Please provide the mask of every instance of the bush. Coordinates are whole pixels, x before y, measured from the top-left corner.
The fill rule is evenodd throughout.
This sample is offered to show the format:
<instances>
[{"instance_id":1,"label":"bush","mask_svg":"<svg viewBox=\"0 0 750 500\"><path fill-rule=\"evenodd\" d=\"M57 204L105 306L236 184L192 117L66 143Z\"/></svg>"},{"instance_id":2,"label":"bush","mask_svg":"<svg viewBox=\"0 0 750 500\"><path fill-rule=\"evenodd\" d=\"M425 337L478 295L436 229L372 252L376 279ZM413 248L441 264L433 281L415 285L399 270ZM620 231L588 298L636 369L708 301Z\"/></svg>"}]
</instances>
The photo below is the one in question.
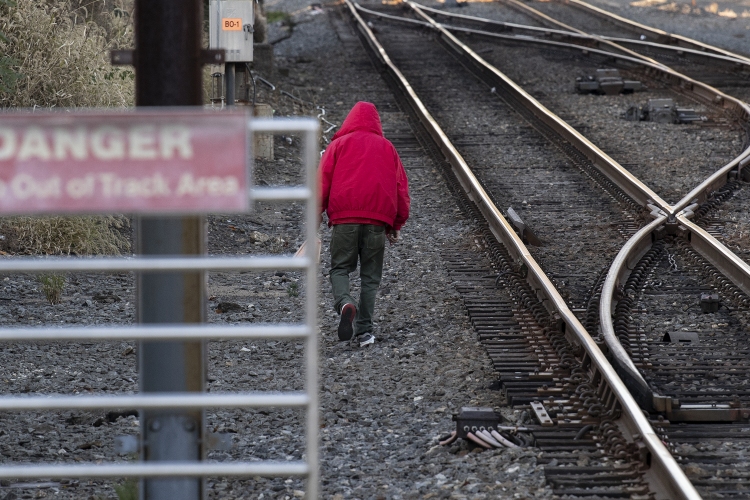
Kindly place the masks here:
<instances>
[{"instance_id":1,"label":"bush","mask_svg":"<svg viewBox=\"0 0 750 500\"><path fill-rule=\"evenodd\" d=\"M4 55L0 61L0 107L123 107L132 105L134 93L134 71L128 67L114 67L109 64L109 53L112 49L133 47L132 1L117 0L113 2L74 0L0 0L0 53Z\"/></svg>"},{"instance_id":2,"label":"bush","mask_svg":"<svg viewBox=\"0 0 750 500\"><path fill-rule=\"evenodd\" d=\"M27 217L12 217L0 219L0 234L5 238L1 241L6 252L19 254L72 255L118 254L130 251L130 240L123 234L130 226L127 218L119 216L47 217Z\"/></svg>"},{"instance_id":3,"label":"bush","mask_svg":"<svg viewBox=\"0 0 750 500\"><path fill-rule=\"evenodd\" d=\"M133 47L132 0L0 0L0 108L37 107L47 108L104 107L124 107L134 105L134 73L131 67L112 67L109 62L109 50ZM0 219L1 245L6 252L28 254L115 254L129 250L129 239L120 231L130 225L124 217L13 217Z\"/></svg>"}]
</instances>

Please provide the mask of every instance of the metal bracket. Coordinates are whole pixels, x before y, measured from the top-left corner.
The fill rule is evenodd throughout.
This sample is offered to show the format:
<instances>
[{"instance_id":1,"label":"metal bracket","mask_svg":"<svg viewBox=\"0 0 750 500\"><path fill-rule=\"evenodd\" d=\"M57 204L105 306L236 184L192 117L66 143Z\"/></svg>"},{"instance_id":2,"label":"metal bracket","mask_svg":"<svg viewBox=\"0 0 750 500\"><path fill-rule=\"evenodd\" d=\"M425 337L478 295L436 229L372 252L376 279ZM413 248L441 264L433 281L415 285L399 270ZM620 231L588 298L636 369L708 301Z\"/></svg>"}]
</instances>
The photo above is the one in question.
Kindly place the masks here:
<instances>
[{"instance_id":1,"label":"metal bracket","mask_svg":"<svg viewBox=\"0 0 750 500\"><path fill-rule=\"evenodd\" d=\"M697 332L679 331L681 332L669 332L664 335L663 340L665 342L676 343L681 344L679 343L699 344L699 337Z\"/></svg>"},{"instance_id":2,"label":"metal bracket","mask_svg":"<svg viewBox=\"0 0 750 500\"><path fill-rule=\"evenodd\" d=\"M744 407L737 407L733 404L689 404L678 408L674 408L666 412L667 418L673 422L742 422L750 419L750 408Z\"/></svg>"},{"instance_id":3,"label":"metal bracket","mask_svg":"<svg viewBox=\"0 0 750 500\"><path fill-rule=\"evenodd\" d=\"M683 209L683 210L678 214L687 218L692 218L697 210L701 207L699 203L693 203Z\"/></svg>"},{"instance_id":4,"label":"metal bracket","mask_svg":"<svg viewBox=\"0 0 750 500\"><path fill-rule=\"evenodd\" d=\"M649 201L646 205L650 212L651 210L650 215L655 218L661 217L667 215L662 209L657 206L650 200Z\"/></svg>"},{"instance_id":5,"label":"metal bracket","mask_svg":"<svg viewBox=\"0 0 750 500\"><path fill-rule=\"evenodd\" d=\"M126 49L124 50L112 50L110 53L110 61L113 66L130 65L135 65L136 51L133 49ZM225 61L225 49L201 49L200 54L200 60L201 64L223 64Z\"/></svg>"},{"instance_id":6,"label":"metal bracket","mask_svg":"<svg viewBox=\"0 0 750 500\"><path fill-rule=\"evenodd\" d=\"M248 38L248 34L253 34L254 32L254 28L252 24L247 24L243 25L243 31L245 34L245 39L247 42Z\"/></svg>"},{"instance_id":7,"label":"metal bracket","mask_svg":"<svg viewBox=\"0 0 750 500\"><path fill-rule=\"evenodd\" d=\"M665 224L666 230L668 235L676 235L677 233L678 225L679 225L677 221L675 216L672 214L673 215L669 215L667 220Z\"/></svg>"},{"instance_id":8,"label":"metal bracket","mask_svg":"<svg viewBox=\"0 0 750 500\"><path fill-rule=\"evenodd\" d=\"M536 418L539 422L541 426L546 427L554 426L554 423L544 407L543 403L536 401L534 401L529 404L531 404L531 408Z\"/></svg>"},{"instance_id":9,"label":"metal bracket","mask_svg":"<svg viewBox=\"0 0 750 500\"><path fill-rule=\"evenodd\" d=\"M210 64L223 64L225 61L225 57L226 53L225 49L202 49L200 55L200 59L201 63L205 65Z\"/></svg>"},{"instance_id":10,"label":"metal bracket","mask_svg":"<svg viewBox=\"0 0 750 500\"><path fill-rule=\"evenodd\" d=\"M541 246L542 242L522 220L516 211L510 206L507 211L508 218L513 226L518 230L524 243L530 244L536 246Z\"/></svg>"},{"instance_id":11,"label":"metal bracket","mask_svg":"<svg viewBox=\"0 0 750 500\"><path fill-rule=\"evenodd\" d=\"M668 396L663 396L654 394L652 400L653 407L655 411L660 412L671 412L673 408L679 408L680 404L678 399L675 399Z\"/></svg>"}]
</instances>

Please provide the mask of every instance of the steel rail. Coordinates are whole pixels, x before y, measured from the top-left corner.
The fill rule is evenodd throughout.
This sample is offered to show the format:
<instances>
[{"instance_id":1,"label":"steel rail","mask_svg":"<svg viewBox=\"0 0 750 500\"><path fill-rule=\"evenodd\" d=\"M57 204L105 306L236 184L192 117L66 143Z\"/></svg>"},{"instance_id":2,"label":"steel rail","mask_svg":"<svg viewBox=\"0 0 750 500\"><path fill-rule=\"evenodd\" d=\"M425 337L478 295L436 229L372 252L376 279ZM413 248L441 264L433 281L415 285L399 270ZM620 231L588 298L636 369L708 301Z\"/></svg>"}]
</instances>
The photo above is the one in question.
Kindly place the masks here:
<instances>
[{"instance_id":1,"label":"steel rail","mask_svg":"<svg viewBox=\"0 0 750 500\"><path fill-rule=\"evenodd\" d=\"M675 214L683 210L689 205L706 201L711 195L715 191L721 188L732 178L740 178L743 169L747 167L750 162L750 147L739 156L724 166L719 169L713 174L707 178L676 203L674 207Z\"/></svg>"},{"instance_id":2,"label":"steel rail","mask_svg":"<svg viewBox=\"0 0 750 500\"><path fill-rule=\"evenodd\" d=\"M635 395L644 408L666 413L667 418L674 421L733 421L742 418L744 408L731 408L724 405L681 405L670 397L654 393L630 360L614 331L612 316L616 302L614 296L619 284L626 280L630 269L649 248L656 226L652 223L631 238L621 250L610 268L602 290L600 302L600 322L602 333L614 364L627 386ZM742 169L750 163L750 150L745 150L742 154L707 178L674 206L668 215L673 224L682 226L682 230L678 230L679 236L687 240L693 249L709 262L746 294L750 296L750 266L724 245L689 219L693 212L688 209L691 204L705 202L713 192L725 185L731 177L739 178Z\"/></svg>"},{"instance_id":3,"label":"steel rail","mask_svg":"<svg viewBox=\"0 0 750 500\"><path fill-rule=\"evenodd\" d=\"M508 6L524 14L535 19L547 27L556 27L566 31L582 34L588 34L583 31L555 19L517 0L499 0ZM632 54L638 54L635 57L651 62L658 65L659 63L653 59L649 58L615 43L608 41L601 37L598 37L602 42L610 44L611 47L619 51L627 51Z\"/></svg>"},{"instance_id":4,"label":"steel rail","mask_svg":"<svg viewBox=\"0 0 750 500\"><path fill-rule=\"evenodd\" d=\"M666 396L655 393L635 367L615 334L611 316L616 302L614 296L618 284L625 281L633 264L637 262L649 247L656 224L651 224L632 237L621 250L610 268L602 290L600 306L600 322L602 333L614 364L626 384L645 408L663 412L672 420L709 420L718 421L739 418L740 413L737 409L706 405L699 405L676 407L679 403ZM731 179L740 177L744 168L750 163L750 147L738 156L709 176L674 205L667 213L673 224L682 224L681 236L688 241L693 249L701 255L746 294L750 295L750 266L724 245L690 220L692 213L687 207L705 202ZM750 116L750 106L731 97L744 110L739 119L747 123Z\"/></svg>"},{"instance_id":5,"label":"steel rail","mask_svg":"<svg viewBox=\"0 0 750 500\"><path fill-rule=\"evenodd\" d=\"M450 31L464 32L475 36L484 37L490 40L500 40L532 45L553 47L557 49L567 50L590 57L595 56L612 65L629 68L640 67L648 76L659 80L678 91L706 104L723 108L739 121L750 122L750 106L743 102L713 87L682 74L662 64L653 64L644 60L593 48L583 47L575 44L543 39L527 36L516 36L452 26L447 26L434 22L433 29L444 28ZM395 16L388 16L388 19L404 20ZM367 10L375 15L387 16L379 13ZM366 10L359 7L355 7L362 11ZM743 156L750 148L742 153Z\"/></svg>"},{"instance_id":6,"label":"steel rail","mask_svg":"<svg viewBox=\"0 0 750 500\"><path fill-rule=\"evenodd\" d=\"M602 334L608 349L609 358L616 370L641 407L649 411L654 411L661 401L655 400L655 396L648 384L632 361L629 355L616 336L613 323L614 299L615 292L620 289L620 284L626 280L628 273L650 248L652 241L652 233L667 220L667 215L659 217L633 235L620 250L611 265L602 288L600 303L600 322Z\"/></svg>"},{"instance_id":7,"label":"steel rail","mask_svg":"<svg viewBox=\"0 0 750 500\"><path fill-rule=\"evenodd\" d=\"M685 420L692 419L717 421L731 419L740 414L736 409L696 405L689 409L685 406L679 409L674 406L672 399L654 392L632 362L615 334L611 316L616 302L614 296L618 284L626 279L628 274L626 263L636 263L649 247L650 237L659 224L652 223L631 238L621 250L608 272L602 291L600 306L600 321L602 332L613 363L627 385L644 408L665 412L671 420ZM665 212L684 227L683 235L694 249L746 294L750 295L750 266L720 242L689 220L686 208L692 204L705 202L714 192L723 186L732 178L740 178L743 169L750 163L750 147L712 174L687 194L673 207ZM732 101L738 106L740 120L747 123L750 118L750 107L745 103L722 93L709 86L685 77L685 83L692 80L693 84L680 83L682 89L695 90L695 85L716 93L715 101ZM725 52L718 55L705 55L713 60L745 67L750 61ZM569 4L584 4L578 0L568 0ZM534 10L520 4L523 11ZM502 0L514 5L517 0Z\"/></svg>"},{"instance_id":8,"label":"steel rail","mask_svg":"<svg viewBox=\"0 0 750 500\"><path fill-rule=\"evenodd\" d=\"M668 219L663 215L634 235L621 249L610 268L602 288L600 303L600 322L602 334L608 349L610 358L616 370L641 406L648 411L664 412L670 421L732 421L746 418L742 414L747 414L747 408L710 404L682 405L671 397L654 392L635 366L615 333L612 315L615 310L615 294L627 279L631 270L649 249L653 241L658 237L655 233ZM684 215L677 214L673 223L682 225L681 236L687 240L693 248L745 293L750 295L750 266L704 230L692 222Z\"/></svg>"},{"instance_id":9,"label":"steel rail","mask_svg":"<svg viewBox=\"0 0 750 500\"><path fill-rule=\"evenodd\" d=\"M667 213L671 213L670 205L613 159L607 155L566 122L555 115L530 95L494 67L489 64L450 34L443 26L427 17L432 28L455 49L471 55L470 62L475 64L479 70L487 74L495 84L504 88L520 99L527 109L584 155L604 175L624 192L644 208L654 204ZM636 64L650 64L643 61L590 48L588 53L597 54L606 58L616 58ZM580 51L580 47L553 41L523 38L519 41L554 45ZM472 30L473 34L484 34L492 38L499 37L506 38L510 36ZM666 71L662 68L651 65L655 70ZM420 8L414 3L415 9ZM361 10L361 6L354 8Z\"/></svg>"},{"instance_id":10,"label":"steel rail","mask_svg":"<svg viewBox=\"0 0 750 500\"><path fill-rule=\"evenodd\" d=\"M733 72L739 72L742 76L747 77L750 70L750 61L722 54L707 52L692 48L669 45L647 40L640 40L606 36L601 36L604 40L609 40L623 46L632 46L636 51L640 48L660 52L670 57L678 57L690 59L703 64L720 65Z\"/></svg>"},{"instance_id":11,"label":"steel rail","mask_svg":"<svg viewBox=\"0 0 750 500\"><path fill-rule=\"evenodd\" d=\"M658 61L629 49L609 40L607 40L597 35L587 33L581 30L558 21L521 3L517 0L502 0L517 4L516 8L525 12L530 11L535 11L537 19L543 19L545 24L552 24L564 30L584 35L588 35L595 39L599 40L601 44L609 47L613 50L617 51L635 58L647 61L653 64L660 65Z\"/></svg>"},{"instance_id":12,"label":"steel rail","mask_svg":"<svg viewBox=\"0 0 750 500\"><path fill-rule=\"evenodd\" d=\"M549 304L587 354L592 363L609 385L622 407L625 423L632 437L637 434L649 451L649 480L654 482L673 499L700 499L698 493L658 437L610 363L570 309L515 232L489 197L460 154L451 143L444 132L428 111L404 76L391 60L384 49L350 0L344 1L353 18L365 44L369 47L383 68L401 90L412 109L451 165L454 173L467 194L485 217L492 232L516 261L525 264L529 271L526 279L536 291L541 303ZM453 35L442 29L442 34L450 39ZM461 43L453 37L456 47L462 47ZM469 51L471 57L479 57Z\"/></svg>"},{"instance_id":13,"label":"steel rail","mask_svg":"<svg viewBox=\"0 0 750 500\"><path fill-rule=\"evenodd\" d=\"M591 13L612 23L654 40L663 44L669 44L704 51L711 52L740 60L750 65L750 58L685 36L674 34L633 21L600 8L579 0L557 0L561 3L568 4ZM502 0L505 1L517 1L515 0Z\"/></svg>"},{"instance_id":14,"label":"steel rail","mask_svg":"<svg viewBox=\"0 0 750 500\"><path fill-rule=\"evenodd\" d=\"M685 236L693 248L718 269L725 277L731 281L746 294L750 296L750 266L733 252L703 229L683 215L677 215L676 219L688 232Z\"/></svg>"},{"instance_id":15,"label":"steel rail","mask_svg":"<svg viewBox=\"0 0 750 500\"><path fill-rule=\"evenodd\" d=\"M567 42L605 50L602 40L614 43L624 47L630 46L636 51L645 49L662 53L669 57L687 58L698 61L703 64L719 64L734 72L738 70L745 71L745 76L750 78L750 61L746 61L725 55L702 51L695 49L664 44L646 40L639 40L601 35L592 35L581 31L575 32L561 29L538 27L500 21L474 16L449 12L420 5L423 10L434 13L439 16L454 19L487 27L495 28L501 32L512 32L525 33L532 36ZM447 29L455 29L451 26L444 25ZM377 12L360 9L372 13ZM408 21L419 22L410 19Z\"/></svg>"},{"instance_id":16,"label":"steel rail","mask_svg":"<svg viewBox=\"0 0 750 500\"><path fill-rule=\"evenodd\" d=\"M750 147L735 158L712 174L697 186L673 207L660 206L653 214L659 216L660 210L664 215L671 216L682 214L677 218L686 229L693 248L743 291L750 296L750 267L740 258L720 242L691 222L683 211L691 204L704 202L717 190L723 186L732 178L739 178L743 168L750 164ZM639 402L645 408L668 412L673 418L677 418L678 414L672 407L672 402L670 398L653 392L630 360L614 332L610 316L606 312L611 310L615 302L613 295L615 289L612 284L624 278L626 273L619 267L623 261L634 262L633 256L627 252L642 251L640 238L646 235L639 233L623 247L621 259L614 262L608 274L611 279L603 289L600 315L603 319L601 324L604 337L616 368ZM745 103L727 96L742 110L742 118L745 122L750 115L750 107ZM709 414L714 410L710 408L700 408L701 412ZM682 411L678 416L683 419L687 413ZM716 407L717 415L725 410ZM702 83L692 80L695 85L703 86ZM508 34L495 36L508 38ZM648 64L635 61L630 61L639 64ZM622 60L626 56L616 56ZM442 26L447 29L454 29L448 26ZM716 421L724 418L715 417ZM544 39L537 42L544 43Z\"/></svg>"},{"instance_id":17,"label":"steel rail","mask_svg":"<svg viewBox=\"0 0 750 500\"><path fill-rule=\"evenodd\" d=\"M717 89L675 71L665 66L658 66L623 55L615 54L597 49L586 49L586 55L606 58L610 64L637 65L644 67L651 77L657 77L684 93L688 93L698 100L714 105L719 105L726 109L740 121L750 124L750 105L724 93ZM712 174L697 186L674 207L670 207L665 203L660 203L656 197L652 199L666 214L675 214L691 204L705 201L711 193L725 185L731 176L739 176L743 168L750 163L750 146L738 156ZM449 26L435 23L434 29L439 26L451 31L463 32L496 40L498 39L531 44L553 46L557 48L578 51L582 50L577 45L550 40L509 35ZM624 190L634 199L644 206L650 202L637 196L620 186ZM383 14L356 6L360 10L377 15ZM388 16L389 20L404 20L395 16ZM598 166L596 154L590 160Z\"/></svg>"},{"instance_id":18,"label":"steel rail","mask_svg":"<svg viewBox=\"0 0 750 500\"><path fill-rule=\"evenodd\" d=\"M521 33L527 33L531 36L548 38L557 41L568 41L577 45L603 50L602 45L612 49L610 45L602 43L601 37L556 29L542 28L498 21L460 14L450 13L417 4L424 10L440 16L471 22L476 24L498 28L500 32ZM426 27L433 27L429 22L384 13L365 8L358 4L354 4L358 10L372 16L376 16L388 20ZM471 34L494 33L475 30L458 26L440 23L446 28L452 31L459 31ZM630 55L629 53L619 50L614 51L623 55ZM526 39L525 35L520 35L519 39ZM510 41L516 37L510 37Z\"/></svg>"},{"instance_id":19,"label":"steel rail","mask_svg":"<svg viewBox=\"0 0 750 500\"><path fill-rule=\"evenodd\" d=\"M607 40L597 35L588 33L555 20L551 18L548 19L563 30L575 33L581 35L585 35L598 42L598 45L605 46L609 48L612 51L618 52L636 59L647 61L658 66L661 63L649 57L622 46L610 40ZM523 7L533 10L535 10L525 6ZM425 7L419 5L420 9ZM543 16L545 14L538 13ZM509 0L515 2L516 0Z\"/></svg>"},{"instance_id":20,"label":"steel rail","mask_svg":"<svg viewBox=\"0 0 750 500\"><path fill-rule=\"evenodd\" d=\"M715 172L697 186L674 206L668 213L675 214L691 204L704 202L715 191L723 187L730 178L740 176L743 168L750 164L750 146L745 151ZM702 91L694 97L715 104L720 101L732 104L723 106L733 108L741 121L750 122L750 105L703 83L676 72L668 68L664 80L683 91L694 91L696 84ZM735 65L750 66L750 62L739 61L722 55L710 54L689 49L681 49L680 52L703 56L714 61ZM435 9L419 6L424 10L439 13L444 16L473 20L484 23L505 25L509 24L477 17L448 13ZM453 31L461 31L477 35L487 35L491 33L446 25L441 25L447 29ZM525 37L519 39L505 35L494 33L499 38L516 41L534 43L535 41ZM521 27L536 31L553 32L561 34L566 32L533 27L524 27L520 25L511 25L515 27ZM617 56L614 62L625 62L644 65L643 63L630 59L625 56ZM650 46L671 47L649 42L631 41L636 44L646 44ZM553 45L565 48L571 48L569 44L559 45L557 41L552 41ZM570 33L572 41L575 37L583 39L584 35ZM536 43L545 44L547 40L537 39ZM592 55L598 53L594 50L587 53ZM677 83L673 82L673 77L678 77ZM707 99L712 93L714 99ZM377 15L376 11L367 11ZM397 16L388 16L398 20ZM650 69L658 71L655 67ZM599 52L600 57L604 53Z\"/></svg>"}]
</instances>

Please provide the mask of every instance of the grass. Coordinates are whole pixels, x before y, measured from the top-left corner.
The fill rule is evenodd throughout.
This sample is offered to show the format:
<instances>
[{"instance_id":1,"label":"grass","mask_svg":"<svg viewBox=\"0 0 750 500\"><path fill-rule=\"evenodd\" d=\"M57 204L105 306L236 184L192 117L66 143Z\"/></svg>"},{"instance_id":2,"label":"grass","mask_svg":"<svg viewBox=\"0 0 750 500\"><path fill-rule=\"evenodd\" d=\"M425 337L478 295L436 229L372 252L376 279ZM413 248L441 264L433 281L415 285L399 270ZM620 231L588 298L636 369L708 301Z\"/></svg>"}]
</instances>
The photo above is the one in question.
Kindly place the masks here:
<instances>
[{"instance_id":1,"label":"grass","mask_svg":"<svg viewBox=\"0 0 750 500\"><path fill-rule=\"evenodd\" d=\"M266 14L267 22L272 23L280 21L287 24L291 21L291 16L289 13L281 11L267 11Z\"/></svg>"},{"instance_id":2,"label":"grass","mask_svg":"<svg viewBox=\"0 0 750 500\"><path fill-rule=\"evenodd\" d=\"M113 485L118 498L118 500L138 500L138 485L136 480L129 479L120 485Z\"/></svg>"},{"instance_id":3,"label":"grass","mask_svg":"<svg viewBox=\"0 0 750 500\"><path fill-rule=\"evenodd\" d=\"M297 283L296 282L292 282L288 285L287 290L287 292L290 297L295 297L299 296L299 288Z\"/></svg>"},{"instance_id":4,"label":"grass","mask_svg":"<svg viewBox=\"0 0 750 500\"><path fill-rule=\"evenodd\" d=\"M12 92L15 87L16 82L20 76L13 68L19 64L14 58L7 55L2 55L0 58L0 92ZM15 6L14 0L0 0L0 6L9 7ZM0 42L7 42L8 40L1 30L0 33Z\"/></svg>"},{"instance_id":5,"label":"grass","mask_svg":"<svg viewBox=\"0 0 750 500\"><path fill-rule=\"evenodd\" d=\"M62 294L65 284L65 276L58 274L42 274L38 276L38 280L42 286L42 292L50 304L55 305L60 303L62 298Z\"/></svg>"}]
</instances>

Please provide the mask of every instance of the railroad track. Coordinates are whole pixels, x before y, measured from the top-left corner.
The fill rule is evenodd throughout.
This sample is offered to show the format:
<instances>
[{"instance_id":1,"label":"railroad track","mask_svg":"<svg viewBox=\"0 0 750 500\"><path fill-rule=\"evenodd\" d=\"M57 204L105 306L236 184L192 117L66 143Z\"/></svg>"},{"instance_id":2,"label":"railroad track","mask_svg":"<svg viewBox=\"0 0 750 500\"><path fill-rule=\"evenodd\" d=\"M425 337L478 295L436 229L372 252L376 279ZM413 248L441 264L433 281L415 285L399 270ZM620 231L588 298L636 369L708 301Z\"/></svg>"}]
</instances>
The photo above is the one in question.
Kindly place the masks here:
<instances>
[{"instance_id":1,"label":"railroad track","mask_svg":"<svg viewBox=\"0 0 750 500\"><path fill-rule=\"evenodd\" d=\"M502 0L503 7L487 11L487 17L470 16L443 10L426 8L430 14L457 29L473 29L514 37L533 37L538 39L555 41L609 51L658 64L665 64L673 69L702 82L721 89L728 94L747 101L750 96L750 60L743 56L731 53L702 43L671 35L639 24L633 23L581 2L521 2L517 0Z\"/></svg>"},{"instance_id":2,"label":"railroad track","mask_svg":"<svg viewBox=\"0 0 750 500\"><path fill-rule=\"evenodd\" d=\"M637 73L642 65L653 89L703 107L711 119L705 125L686 125L691 134L714 136L715 165L702 158L694 161L697 186L689 196L649 188L653 181L639 183L631 171L643 161L613 143L605 145L606 131L592 143L586 140L607 122L565 106L565 100L525 80L526 93L493 70L505 58L495 35L453 30L460 38L441 31L415 9L408 22L428 29L415 35L411 29L397 32L370 16L387 51L382 52L372 32L359 19L356 24L387 80L398 90L402 110L409 110L423 148L431 152L466 212L477 221L474 244L485 251L478 260L462 243L444 253L444 259L463 296L471 319L496 368L498 379L512 404L541 420L510 436L521 444L529 438L544 452L537 462L544 465L549 484L558 496L606 498L697 498L684 475L703 493L731 494L716 477L744 459L742 390L711 402L694 382L669 386L670 357L684 365L697 355L700 345L666 343L658 331L647 331L659 309L676 302L671 315L697 309L700 293L719 291L722 304L716 327L743 325L743 281L734 286L713 267L717 265L729 274L743 265L712 242L710 235L730 243L740 241L724 232L721 212L742 195L742 143L715 139L739 135L746 112L741 105L710 88L668 71L665 66L621 51L613 56L596 40L583 47L563 38L539 52L573 61L583 54L592 60L622 65L622 72ZM365 90L379 104L387 133L405 157L422 153L389 98L378 101L377 90ZM287 458L298 450L290 438L243 437L233 457ZM226 358L227 348L214 346L211 357L217 366L218 382L254 385L259 375L273 379L272 371L253 373L240 380ZM347 423L340 434L352 459L359 412L337 397L329 408ZM239 411L210 417L217 425L229 417L258 430L296 422L288 415L279 420ZM82 377L67 384L86 390L107 390L120 374L103 370L92 389ZM720 425L690 422L686 410L693 415L735 415L741 419ZM328 480L354 486L350 468L331 463ZM403 43L420 49L425 58L406 73L408 59ZM568 249L554 226L564 220L576 244ZM54 432L68 439L62 423L37 429L55 443ZM600 301L607 301L611 328L600 330ZM740 336L702 342L724 350ZM519 160L533 156L525 166L504 165L509 150ZM490 64L462 54L462 40ZM58 371L28 363L41 379ZM86 416L70 415L65 424L87 426ZM442 88L432 88L434 80L424 79L418 88L414 76L437 76ZM587 97L592 105L598 99L612 107L618 96ZM275 380L299 381L299 376L290 369ZM0 451L22 451L24 441L8 446L8 439ZM129 294L133 281L120 276L116 282ZM510 205L519 216L510 222L501 215ZM215 284L231 288L236 282L215 275ZM114 357L107 346L94 354L108 361ZM448 49L452 71L446 76L443 46ZM471 88L471 106L460 99L461 91ZM123 417L119 421L126 435L135 432ZM404 383L384 381L385 393ZM536 42L516 38L525 51ZM580 272L571 269L584 257L587 263ZM240 490L247 497L247 488L272 489L255 483ZM562 76L566 86L572 86L573 72ZM230 453L214 451L210 458L229 457ZM600 62L578 65L587 72ZM285 355L279 364L286 369L291 355ZM53 349L37 354L53 360ZM700 442L709 439L718 443L702 448ZM377 456L389 468L389 454ZM636 403L653 409L645 416ZM710 361L734 359L723 353ZM726 365L726 378L738 378ZM386 52L403 68L401 75ZM225 481L217 494L228 495ZM432 174L414 171L418 180ZM123 344L122 357L134 351ZM739 220L736 234L748 227ZM102 446L87 441L85 450ZM374 428L360 427L370 438ZM408 349L404 359L420 354ZM346 9L356 18L356 10L350 4ZM559 115L549 115L538 102ZM396 445L402 455L410 449ZM466 164L481 166L472 172ZM88 371L79 358L79 370ZM463 73L468 66L476 76ZM647 377L643 386L636 376ZM282 287L271 291L286 294Z\"/></svg>"},{"instance_id":3,"label":"railroad track","mask_svg":"<svg viewBox=\"0 0 750 500\"><path fill-rule=\"evenodd\" d=\"M504 0L505 5L512 9L522 12L542 25L558 27L567 20L577 27L586 26L588 32L603 35L604 39L639 53L647 57L653 57L675 69L705 83L713 85L736 97L747 101L750 97L748 86L750 82L750 59L745 56L727 51L686 37L672 34L631 21L579 0L547 3L538 2L528 5L515 0Z\"/></svg>"},{"instance_id":4,"label":"railroad track","mask_svg":"<svg viewBox=\"0 0 750 500\"><path fill-rule=\"evenodd\" d=\"M568 183L574 169L631 218L632 226L622 236L631 236L614 259L605 251L599 257L614 264L605 272L596 273L596 258L583 276L555 275L554 268L566 263L544 258L543 251L520 244L523 237L531 244L545 229L516 222L515 232L496 207L510 191L523 193L523 183L505 181L516 173L510 170L500 182L492 179L487 155L494 143L459 131L487 129L487 123L468 123L461 106L446 106L448 88L469 91L475 112L489 116L505 133L504 142L528 136L518 124L515 128L469 84L457 79L462 71L446 57L442 84L429 83L437 71L435 40L426 34L378 24L377 39L360 15L378 15L346 3L367 46L431 140L433 149L447 160L447 169L468 196L464 207L484 219L483 240L489 255L487 262L471 263L457 255L446 258L466 298L468 312L499 373L501 382L512 404L525 405L537 399L534 408L546 410L556 430L534 428L537 445L548 452L548 480L558 495L614 497L642 495L660 498L698 498L698 494L675 465L677 457L705 496L726 494L709 473L742 453L742 446L718 458L691 452L690 440L740 434L750 414L737 389L701 391L692 386L700 377L689 378L674 389L671 379L697 350L681 342L679 330L667 339L657 327L644 334L639 325L654 326L650 314L679 293L682 305L704 292L704 301L692 301L707 308L716 303L710 292L719 292L724 310L709 319L734 328L731 334L704 340L715 349L704 360L708 371L731 363L730 349L742 344L741 330L747 327L748 266L688 217L694 217L706 228L706 216L737 190L748 152L738 147L727 163L698 172L706 179L672 206L526 93L476 53L495 51L473 41L477 38L525 43L485 32L457 29L470 38L473 51L416 5L408 3L414 14L406 21L396 21L397 13L390 12L388 20L429 27L449 53L533 126L538 138L533 145L550 144L567 158L565 173L547 171ZM638 69L666 89L688 96L745 127L748 117L748 106L722 92L655 62L591 50L583 53ZM734 422L723 435L719 430L672 422L722 420ZM745 370L737 366L718 373L728 385L739 383ZM570 450L589 447L588 465L572 465ZM624 391L598 347L602 345L632 394ZM528 40L571 52L570 44ZM567 299L560 296L542 269L549 270ZM407 48L419 47L420 61L410 60ZM714 460L713 466L691 466L691 460ZM628 461L621 471L612 466L612 459ZM646 422L636 401L654 418ZM660 442L665 439L675 456L666 453ZM672 273L660 280L665 261ZM578 200L576 214L591 200ZM497 290L498 282L507 286L508 296ZM649 209L654 222L642 218ZM470 135L478 144L461 140ZM574 310L593 335L589 335ZM480 165L470 171L468 163Z\"/></svg>"}]
</instances>

